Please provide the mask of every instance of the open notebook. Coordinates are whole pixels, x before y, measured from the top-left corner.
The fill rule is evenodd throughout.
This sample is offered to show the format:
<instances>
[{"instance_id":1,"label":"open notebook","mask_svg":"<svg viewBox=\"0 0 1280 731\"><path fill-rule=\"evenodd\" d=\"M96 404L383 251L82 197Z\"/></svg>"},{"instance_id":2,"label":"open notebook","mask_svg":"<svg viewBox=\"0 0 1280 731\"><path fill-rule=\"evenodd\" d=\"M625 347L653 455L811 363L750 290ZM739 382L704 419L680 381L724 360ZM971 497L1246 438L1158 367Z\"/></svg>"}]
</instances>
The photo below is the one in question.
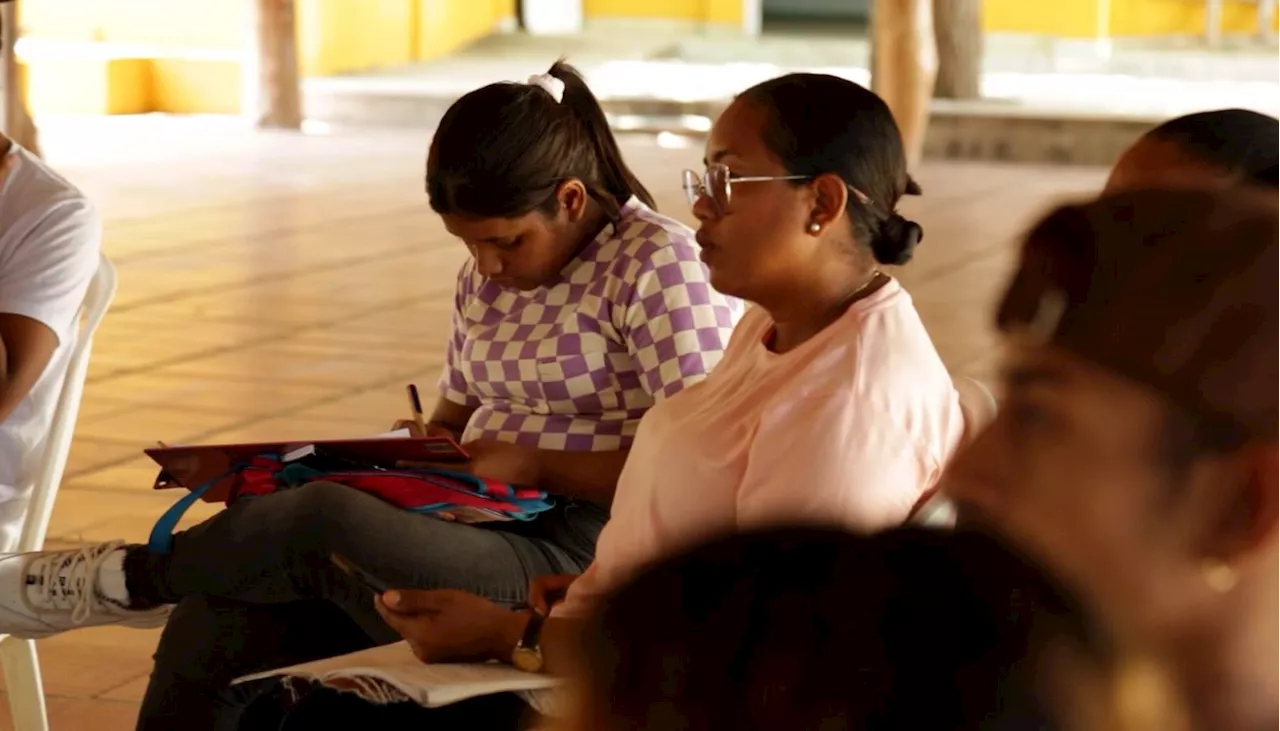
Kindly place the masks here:
<instances>
[{"instance_id":1,"label":"open notebook","mask_svg":"<svg viewBox=\"0 0 1280 731\"><path fill-rule=\"evenodd\" d=\"M281 676L287 684L292 680L317 682L336 689L355 693L371 703L411 701L427 707L440 707L474 697L509 692L529 692L556 687L561 681L548 676L526 673L502 664L424 664L414 656L407 643L402 642L341 656L242 677L236 683Z\"/></svg>"}]
</instances>

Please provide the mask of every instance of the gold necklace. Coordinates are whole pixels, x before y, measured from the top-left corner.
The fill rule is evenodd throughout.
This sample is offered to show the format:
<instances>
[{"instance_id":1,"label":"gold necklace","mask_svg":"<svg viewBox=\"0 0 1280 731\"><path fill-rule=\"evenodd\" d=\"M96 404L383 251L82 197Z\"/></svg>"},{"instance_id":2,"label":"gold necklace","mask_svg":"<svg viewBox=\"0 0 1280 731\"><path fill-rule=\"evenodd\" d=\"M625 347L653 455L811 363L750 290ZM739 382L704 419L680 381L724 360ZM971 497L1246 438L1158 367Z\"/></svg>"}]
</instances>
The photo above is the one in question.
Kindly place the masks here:
<instances>
[{"instance_id":1,"label":"gold necklace","mask_svg":"<svg viewBox=\"0 0 1280 731\"><path fill-rule=\"evenodd\" d=\"M878 269L873 269L868 279L843 298L833 309L842 314L860 295L877 281L881 273Z\"/></svg>"}]
</instances>

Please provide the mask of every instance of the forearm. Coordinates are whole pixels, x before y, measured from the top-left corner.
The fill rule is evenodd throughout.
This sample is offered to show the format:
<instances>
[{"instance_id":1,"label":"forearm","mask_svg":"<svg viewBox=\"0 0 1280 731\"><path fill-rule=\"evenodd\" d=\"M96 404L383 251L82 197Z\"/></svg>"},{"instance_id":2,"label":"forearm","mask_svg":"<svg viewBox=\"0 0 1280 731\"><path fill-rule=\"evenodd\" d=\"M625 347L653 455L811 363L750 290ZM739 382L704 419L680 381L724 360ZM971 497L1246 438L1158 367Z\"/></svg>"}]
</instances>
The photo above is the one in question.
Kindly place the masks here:
<instances>
[{"instance_id":1,"label":"forearm","mask_svg":"<svg viewBox=\"0 0 1280 731\"><path fill-rule=\"evenodd\" d=\"M628 454L628 450L600 452L571 452L548 450L538 450L538 486L548 492L594 503L607 507L611 504L617 484Z\"/></svg>"}]
</instances>

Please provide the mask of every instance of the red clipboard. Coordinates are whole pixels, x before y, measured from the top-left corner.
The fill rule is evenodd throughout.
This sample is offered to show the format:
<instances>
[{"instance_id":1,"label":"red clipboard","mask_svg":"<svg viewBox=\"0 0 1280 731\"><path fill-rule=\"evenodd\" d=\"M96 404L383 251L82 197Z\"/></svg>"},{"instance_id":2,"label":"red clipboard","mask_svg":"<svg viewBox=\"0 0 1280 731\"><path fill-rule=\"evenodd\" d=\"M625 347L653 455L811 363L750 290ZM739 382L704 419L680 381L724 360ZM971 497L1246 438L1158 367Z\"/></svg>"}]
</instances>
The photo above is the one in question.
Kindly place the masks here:
<instances>
[{"instance_id":1,"label":"red clipboard","mask_svg":"<svg viewBox=\"0 0 1280 731\"><path fill-rule=\"evenodd\" d=\"M449 437L430 437L384 438L341 440L298 440L286 442L158 447L143 450L162 468L152 488L163 489L182 487L192 490L221 476L226 476L202 495L205 502L225 502L234 483L235 475L229 474L235 465L242 464L261 454L280 454L311 445L331 455L372 465L391 467L402 461L464 463L471 459L464 449Z\"/></svg>"}]
</instances>

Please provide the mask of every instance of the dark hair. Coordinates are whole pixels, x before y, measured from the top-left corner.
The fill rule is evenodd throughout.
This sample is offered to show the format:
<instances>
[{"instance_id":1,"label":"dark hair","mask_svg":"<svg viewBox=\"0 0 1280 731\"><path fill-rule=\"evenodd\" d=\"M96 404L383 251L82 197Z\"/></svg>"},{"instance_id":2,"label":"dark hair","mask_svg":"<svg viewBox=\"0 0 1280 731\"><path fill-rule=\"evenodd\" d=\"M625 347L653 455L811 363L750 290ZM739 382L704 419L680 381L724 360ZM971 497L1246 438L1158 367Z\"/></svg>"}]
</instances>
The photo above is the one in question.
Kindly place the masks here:
<instances>
[{"instance_id":1,"label":"dark hair","mask_svg":"<svg viewBox=\"0 0 1280 731\"><path fill-rule=\"evenodd\" d=\"M1183 476L1195 461L1203 457L1229 454L1243 447L1250 442L1250 435L1234 423L1211 416L1199 415L1172 403L1166 403L1158 437L1159 460L1175 476Z\"/></svg>"},{"instance_id":2,"label":"dark hair","mask_svg":"<svg viewBox=\"0 0 1280 731\"><path fill-rule=\"evenodd\" d=\"M903 528L870 536L856 536L834 530L787 529L726 537L654 566L606 600L584 636L584 656L591 681L591 711L608 716L616 729L655 728L817 731L821 729L1042 729L1050 725L1039 697L1039 651L1050 638L1064 637L1091 651L1082 616L1041 572L984 534Z\"/></svg>"},{"instance_id":3,"label":"dark hair","mask_svg":"<svg viewBox=\"0 0 1280 731\"><path fill-rule=\"evenodd\" d=\"M1280 162L1264 170L1259 170L1253 176L1252 181L1263 186L1274 188L1280 188Z\"/></svg>"},{"instance_id":4,"label":"dark hair","mask_svg":"<svg viewBox=\"0 0 1280 731\"><path fill-rule=\"evenodd\" d=\"M1174 143L1207 163L1255 184L1277 188L1277 166L1280 150L1280 119L1245 109L1226 109L1190 114L1170 120L1154 128L1144 136Z\"/></svg>"},{"instance_id":5,"label":"dark hair","mask_svg":"<svg viewBox=\"0 0 1280 731\"><path fill-rule=\"evenodd\" d=\"M876 94L848 80L825 74L793 73L760 83L738 96L767 111L770 118L762 133L764 145L780 159L789 174L812 177L831 172L872 200L865 205L851 194L847 208L856 240L867 243L878 263L900 265L910 260L915 247L923 238L921 226L895 213L896 204L903 195L920 195L921 189L909 175L900 132L887 105Z\"/></svg>"},{"instance_id":6,"label":"dark hair","mask_svg":"<svg viewBox=\"0 0 1280 731\"><path fill-rule=\"evenodd\" d=\"M556 189L562 182L578 178L611 219L617 220L621 204L634 195L653 208L653 198L626 165L600 105L578 71L559 60L546 73L564 83L563 99L558 102L548 90L533 84L507 82L491 84L464 95L447 109L431 142L427 163L426 187L432 209L441 214L458 213L478 217L517 217L538 209L552 215L557 209Z\"/></svg>"}]
</instances>

